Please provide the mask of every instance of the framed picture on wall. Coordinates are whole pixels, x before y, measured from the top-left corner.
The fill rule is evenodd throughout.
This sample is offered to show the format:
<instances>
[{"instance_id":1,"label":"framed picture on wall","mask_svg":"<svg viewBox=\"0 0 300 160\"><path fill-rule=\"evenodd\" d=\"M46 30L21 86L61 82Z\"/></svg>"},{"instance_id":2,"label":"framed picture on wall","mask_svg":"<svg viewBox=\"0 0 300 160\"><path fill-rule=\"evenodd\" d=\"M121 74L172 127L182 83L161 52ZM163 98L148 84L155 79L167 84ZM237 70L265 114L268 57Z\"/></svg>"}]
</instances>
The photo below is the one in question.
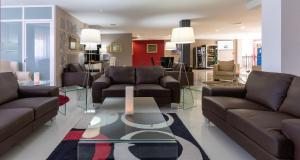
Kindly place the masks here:
<instances>
[{"instance_id":1,"label":"framed picture on wall","mask_svg":"<svg viewBox=\"0 0 300 160\"><path fill-rule=\"evenodd\" d=\"M69 49L72 50L77 50L77 40L74 36L70 36L69 39Z\"/></svg>"},{"instance_id":2,"label":"framed picture on wall","mask_svg":"<svg viewBox=\"0 0 300 160\"><path fill-rule=\"evenodd\" d=\"M117 42L112 42L110 46L110 52L114 53L118 53L122 51L122 48L121 43Z\"/></svg>"},{"instance_id":3,"label":"framed picture on wall","mask_svg":"<svg viewBox=\"0 0 300 160\"><path fill-rule=\"evenodd\" d=\"M154 53L157 53L157 44L147 44L147 53L152 53L150 54Z\"/></svg>"}]
</instances>

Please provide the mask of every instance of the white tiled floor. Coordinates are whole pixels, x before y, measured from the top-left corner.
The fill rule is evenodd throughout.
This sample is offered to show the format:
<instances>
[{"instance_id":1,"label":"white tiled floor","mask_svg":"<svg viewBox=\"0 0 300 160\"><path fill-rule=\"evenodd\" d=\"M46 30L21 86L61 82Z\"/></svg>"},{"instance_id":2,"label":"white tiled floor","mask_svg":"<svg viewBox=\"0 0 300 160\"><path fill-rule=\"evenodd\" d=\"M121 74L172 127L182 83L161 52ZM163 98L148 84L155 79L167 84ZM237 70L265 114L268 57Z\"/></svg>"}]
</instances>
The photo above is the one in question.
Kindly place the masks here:
<instances>
[{"instance_id":1,"label":"white tiled floor","mask_svg":"<svg viewBox=\"0 0 300 160\"><path fill-rule=\"evenodd\" d=\"M76 107L76 102L71 101L67 111L67 116L63 116L60 112L53 123L49 122L37 130L23 141L14 147L7 153L0 158L4 160L45 160L63 138L66 134L79 120L85 113L81 108ZM250 155L237 144L224 134L223 132L213 125L209 126L204 122L204 118L201 112L201 94L197 93L195 96L196 100L196 106L197 107L185 110L180 109L178 110L174 110L179 116L189 130L208 155L212 160L253 160L254 158ZM76 95L70 95L72 100Z\"/></svg>"}]
</instances>

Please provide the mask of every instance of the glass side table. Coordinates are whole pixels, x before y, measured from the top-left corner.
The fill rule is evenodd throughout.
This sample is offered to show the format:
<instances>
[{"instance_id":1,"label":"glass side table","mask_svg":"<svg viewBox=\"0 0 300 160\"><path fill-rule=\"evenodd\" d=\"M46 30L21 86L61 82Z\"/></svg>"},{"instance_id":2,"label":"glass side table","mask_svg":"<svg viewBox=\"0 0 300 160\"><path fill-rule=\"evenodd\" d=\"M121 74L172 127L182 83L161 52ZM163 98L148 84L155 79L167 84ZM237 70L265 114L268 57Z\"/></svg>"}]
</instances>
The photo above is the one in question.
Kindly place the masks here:
<instances>
[{"instance_id":1,"label":"glass side table","mask_svg":"<svg viewBox=\"0 0 300 160\"><path fill-rule=\"evenodd\" d=\"M201 93L202 91L202 86L185 86L181 87L181 107L184 109L189 109L195 107L195 98L194 98L196 93Z\"/></svg>"},{"instance_id":2,"label":"glass side table","mask_svg":"<svg viewBox=\"0 0 300 160\"><path fill-rule=\"evenodd\" d=\"M77 101L83 101L83 105L81 105L78 103L77 103L78 105L77 106L85 110L86 111L87 111L88 103L87 105L88 101L87 100L88 92L86 88L78 86L66 86L68 87L63 87L59 88L59 91L65 96L66 96L72 92L76 92L77 94ZM64 111L58 111L60 112L64 115L66 116L67 112L67 104L68 103L64 104ZM83 91L85 95L83 97L82 94ZM79 93L80 91L81 93Z\"/></svg>"}]
</instances>

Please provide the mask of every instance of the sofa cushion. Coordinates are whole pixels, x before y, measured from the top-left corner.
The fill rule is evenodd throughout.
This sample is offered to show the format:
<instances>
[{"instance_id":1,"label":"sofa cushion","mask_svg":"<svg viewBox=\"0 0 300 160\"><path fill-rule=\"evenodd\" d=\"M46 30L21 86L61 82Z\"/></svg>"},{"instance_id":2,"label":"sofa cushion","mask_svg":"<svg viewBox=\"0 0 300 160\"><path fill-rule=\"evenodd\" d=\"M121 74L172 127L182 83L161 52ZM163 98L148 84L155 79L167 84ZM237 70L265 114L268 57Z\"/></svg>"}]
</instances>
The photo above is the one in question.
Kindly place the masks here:
<instances>
[{"instance_id":1,"label":"sofa cushion","mask_svg":"<svg viewBox=\"0 0 300 160\"><path fill-rule=\"evenodd\" d=\"M169 97L171 96L171 92L170 90L165 88L160 85L156 84L140 84L135 87L137 91L137 95L140 97Z\"/></svg>"},{"instance_id":2,"label":"sofa cushion","mask_svg":"<svg viewBox=\"0 0 300 160\"><path fill-rule=\"evenodd\" d=\"M53 110L58 108L56 108L58 105L58 98L56 97L38 97L34 98L26 98L18 99L2 105L1 104L0 109L7 108L11 109L12 108L29 108L34 110L34 115L36 120L37 119L41 117L45 114Z\"/></svg>"},{"instance_id":3,"label":"sofa cushion","mask_svg":"<svg viewBox=\"0 0 300 160\"><path fill-rule=\"evenodd\" d=\"M281 112L265 111L252 110L242 109L238 109L234 110L228 110L227 122L245 135L250 139L255 142L260 146L273 155L280 158L293 158L293 145L291 141L287 139L283 133L282 135L281 129L282 121L286 119L292 119L295 118L287 114L279 113Z\"/></svg>"},{"instance_id":4,"label":"sofa cushion","mask_svg":"<svg viewBox=\"0 0 300 160\"><path fill-rule=\"evenodd\" d=\"M125 87L128 86L132 86L132 84L116 84L109 86L109 87L102 90L102 96L105 97L125 97Z\"/></svg>"},{"instance_id":5,"label":"sofa cushion","mask_svg":"<svg viewBox=\"0 0 300 160\"><path fill-rule=\"evenodd\" d=\"M300 97L299 99L300 91L300 78L296 76L292 82L291 86L289 88L287 96L284 101L281 107L280 106L280 111L283 112L288 113L295 116L300 117Z\"/></svg>"},{"instance_id":6,"label":"sofa cushion","mask_svg":"<svg viewBox=\"0 0 300 160\"><path fill-rule=\"evenodd\" d=\"M34 113L32 109L26 108L20 108L16 109L0 109L0 141L2 141L9 137L13 135L20 130L29 124L34 120Z\"/></svg>"},{"instance_id":7,"label":"sofa cushion","mask_svg":"<svg viewBox=\"0 0 300 160\"><path fill-rule=\"evenodd\" d=\"M135 82L135 69L132 67L131 67L113 66L111 67L110 67L105 71L105 75L111 79L112 84L134 84Z\"/></svg>"},{"instance_id":8,"label":"sofa cushion","mask_svg":"<svg viewBox=\"0 0 300 160\"><path fill-rule=\"evenodd\" d=\"M4 104L2 103L8 102L17 98L18 98L18 83L16 78L14 74L10 72L6 72L4 73L0 73L0 89L1 93L0 96L0 104Z\"/></svg>"},{"instance_id":9,"label":"sofa cushion","mask_svg":"<svg viewBox=\"0 0 300 160\"><path fill-rule=\"evenodd\" d=\"M212 112L221 119L226 120L227 115L227 111L230 109L244 109L263 110L271 110L260 105L245 99L229 97L203 97L203 109Z\"/></svg>"},{"instance_id":10,"label":"sofa cushion","mask_svg":"<svg viewBox=\"0 0 300 160\"><path fill-rule=\"evenodd\" d=\"M231 61L220 61L218 62L219 66L218 64L219 67L219 70L222 71L233 71L234 69L234 61L233 60Z\"/></svg>"},{"instance_id":11,"label":"sofa cushion","mask_svg":"<svg viewBox=\"0 0 300 160\"><path fill-rule=\"evenodd\" d=\"M141 68L136 68L136 83L139 84L159 84L161 77L163 77L164 72L162 68L160 67L139 67Z\"/></svg>"},{"instance_id":12,"label":"sofa cushion","mask_svg":"<svg viewBox=\"0 0 300 160\"><path fill-rule=\"evenodd\" d=\"M246 84L246 92L247 90L246 97L248 99L254 101L272 109L275 111L277 111L282 103L287 94L288 89L292 81L294 76L286 74L279 73L275 73L263 72L253 71L249 76L249 77Z\"/></svg>"},{"instance_id":13,"label":"sofa cushion","mask_svg":"<svg viewBox=\"0 0 300 160\"><path fill-rule=\"evenodd\" d=\"M217 74L219 76L234 76L235 74L235 73L231 71L232 72L226 71L217 71L216 75Z\"/></svg>"}]
</instances>

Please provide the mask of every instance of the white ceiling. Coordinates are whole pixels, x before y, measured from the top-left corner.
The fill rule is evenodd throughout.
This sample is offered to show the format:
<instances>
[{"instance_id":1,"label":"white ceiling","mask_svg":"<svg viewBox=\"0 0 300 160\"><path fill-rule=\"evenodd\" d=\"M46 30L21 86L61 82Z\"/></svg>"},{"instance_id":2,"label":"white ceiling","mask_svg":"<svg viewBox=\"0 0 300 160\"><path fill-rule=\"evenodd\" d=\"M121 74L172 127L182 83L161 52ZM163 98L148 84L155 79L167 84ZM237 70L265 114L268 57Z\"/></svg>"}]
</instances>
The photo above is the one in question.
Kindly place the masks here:
<instances>
[{"instance_id":1,"label":"white ceiling","mask_svg":"<svg viewBox=\"0 0 300 160\"><path fill-rule=\"evenodd\" d=\"M134 36L143 39L155 39L168 38L172 28L178 26L179 21L183 19L192 19L192 25L195 29L195 33L198 38L210 38L227 39L248 37L249 38L260 38L261 28L260 7L249 10L248 11L246 3L250 0L165 0L2 0L1 5L38 5L47 4L56 5L62 8L83 22L92 25L100 25L102 33L133 33ZM115 27L111 25L115 23ZM242 23L240 24L233 24L235 23Z\"/></svg>"}]
</instances>

